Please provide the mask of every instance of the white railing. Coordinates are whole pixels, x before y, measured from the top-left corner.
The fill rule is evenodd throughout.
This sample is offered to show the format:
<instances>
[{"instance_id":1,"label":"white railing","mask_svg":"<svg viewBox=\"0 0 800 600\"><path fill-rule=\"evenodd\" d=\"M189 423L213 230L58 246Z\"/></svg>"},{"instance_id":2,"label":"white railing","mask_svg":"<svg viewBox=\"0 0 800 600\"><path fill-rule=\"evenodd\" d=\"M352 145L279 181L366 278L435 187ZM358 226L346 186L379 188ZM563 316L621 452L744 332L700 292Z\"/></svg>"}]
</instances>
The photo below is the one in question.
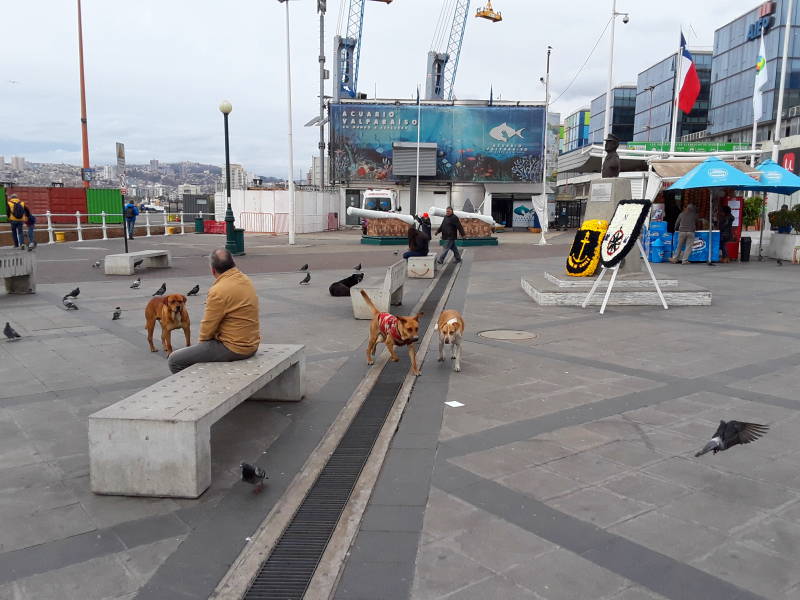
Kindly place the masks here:
<instances>
[{"instance_id":1,"label":"white railing","mask_svg":"<svg viewBox=\"0 0 800 600\"><path fill-rule=\"evenodd\" d=\"M109 216L117 219L122 216L118 213L82 213L78 210L74 213L54 213L49 212L34 215L37 220L37 229L41 229L42 221L45 221L49 244L55 244L55 232L76 232L78 241L84 241L84 231L101 229L103 241L109 239L108 233L110 230L119 231L126 227L124 220L120 223L108 223ZM159 213L143 212L137 218L134 229L138 230L144 228L146 237L152 237L152 227L163 227L163 235L172 235L167 228L180 228L180 235L185 235L187 224L194 232L194 218L199 217L205 220L214 220L214 213ZM90 223L95 217L99 217L100 223ZM62 222L68 217L70 222ZM128 229L124 229L126 236Z\"/></svg>"}]
</instances>

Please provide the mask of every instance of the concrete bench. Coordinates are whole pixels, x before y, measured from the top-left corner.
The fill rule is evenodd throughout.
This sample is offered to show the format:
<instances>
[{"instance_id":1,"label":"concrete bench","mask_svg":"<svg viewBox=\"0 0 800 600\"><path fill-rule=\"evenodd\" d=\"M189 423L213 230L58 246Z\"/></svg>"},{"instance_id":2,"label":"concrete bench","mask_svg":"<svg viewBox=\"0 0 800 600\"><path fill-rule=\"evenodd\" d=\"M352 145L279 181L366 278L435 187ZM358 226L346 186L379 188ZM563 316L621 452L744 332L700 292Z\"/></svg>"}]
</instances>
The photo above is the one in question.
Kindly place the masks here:
<instances>
[{"instance_id":1,"label":"concrete bench","mask_svg":"<svg viewBox=\"0 0 800 600\"><path fill-rule=\"evenodd\" d=\"M420 278L433 279L435 276L435 271L440 267L436 262L437 255L429 253L427 256L421 257L409 257L407 261L407 278Z\"/></svg>"},{"instance_id":2,"label":"concrete bench","mask_svg":"<svg viewBox=\"0 0 800 600\"><path fill-rule=\"evenodd\" d=\"M385 276L366 278L351 288L351 296L354 318L367 320L372 318L373 314L361 295L360 290L365 290L377 308L383 312L389 312L391 306L402 305L403 289L407 274L406 260L402 259L388 267Z\"/></svg>"},{"instance_id":3,"label":"concrete bench","mask_svg":"<svg viewBox=\"0 0 800 600\"><path fill-rule=\"evenodd\" d=\"M32 252L21 251L15 248L0 251L0 275L4 280L6 292L10 294L24 294L35 293L36 289L36 255Z\"/></svg>"},{"instance_id":4,"label":"concrete bench","mask_svg":"<svg viewBox=\"0 0 800 600\"><path fill-rule=\"evenodd\" d=\"M143 259L142 266L148 268L167 268L171 266L171 257L168 250L145 250L123 254L114 254L105 256L105 275L133 275L135 271L134 268L134 262Z\"/></svg>"},{"instance_id":5,"label":"concrete bench","mask_svg":"<svg viewBox=\"0 0 800 600\"><path fill-rule=\"evenodd\" d=\"M88 424L91 490L97 494L198 498L211 484L210 430L212 425L245 400L299 401L304 395L305 358L303 345L262 345L254 358L234 362L196 364L104 409L90 415Z\"/></svg>"}]
</instances>

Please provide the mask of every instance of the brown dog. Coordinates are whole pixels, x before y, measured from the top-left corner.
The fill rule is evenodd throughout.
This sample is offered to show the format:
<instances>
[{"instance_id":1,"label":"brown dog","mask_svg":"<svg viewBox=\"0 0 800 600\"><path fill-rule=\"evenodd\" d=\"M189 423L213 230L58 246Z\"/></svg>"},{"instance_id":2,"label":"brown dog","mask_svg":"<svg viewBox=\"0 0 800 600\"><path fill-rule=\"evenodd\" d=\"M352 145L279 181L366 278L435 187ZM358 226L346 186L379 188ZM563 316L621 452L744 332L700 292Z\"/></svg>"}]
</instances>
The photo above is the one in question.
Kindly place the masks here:
<instances>
[{"instance_id":1,"label":"brown dog","mask_svg":"<svg viewBox=\"0 0 800 600\"><path fill-rule=\"evenodd\" d=\"M172 294L165 296L152 298L148 303L145 311L147 338L151 352L158 352L153 343L153 334L156 321L160 321L162 332L162 346L168 357L173 350L171 343L171 332L175 329L183 329L186 341L186 346L190 346L190 320L186 305L187 300L186 296L179 294Z\"/></svg>"},{"instance_id":2,"label":"brown dog","mask_svg":"<svg viewBox=\"0 0 800 600\"><path fill-rule=\"evenodd\" d=\"M359 291L373 313L373 318L370 324L370 335L366 353L368 366L374 364L375 349L378 342L383 342L390 354L391 360L395 362L399 361L394 349L395 346L408 346L409 354L414 375L420 375L416 360L416 350L413 344L418 341L419 325L419 320L423 315L422 311L414 316L403 317L380 312L365 291Z\"/></svg>"},{"instance_id":3,"label":"brown dog","mask_svg":"<svg viewBox=\"0 0 800 600\"><path fill-rule=\"evenodd\" d=\"M454 370L459 373L462 369L460 364L462 341L465 327L463 319L460 313L456 310L448 309L441 312L436 326L439 336L439 362L444 361L444 345L452 345L452 352L451 357L454 361Z\"/></svg>"}]
</instances>

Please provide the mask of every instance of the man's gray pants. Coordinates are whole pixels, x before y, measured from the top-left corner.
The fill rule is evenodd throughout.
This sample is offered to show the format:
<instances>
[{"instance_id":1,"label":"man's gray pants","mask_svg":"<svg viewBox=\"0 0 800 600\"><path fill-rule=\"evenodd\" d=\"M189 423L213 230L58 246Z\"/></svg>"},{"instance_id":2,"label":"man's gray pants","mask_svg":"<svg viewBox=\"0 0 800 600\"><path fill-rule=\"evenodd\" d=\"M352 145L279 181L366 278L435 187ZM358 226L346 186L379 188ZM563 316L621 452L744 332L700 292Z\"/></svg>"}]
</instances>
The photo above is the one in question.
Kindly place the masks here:
<instances>
[{"instance_id":1,"label":"man's gray pants","mask_svg":"<svg viewBox=\"0 0 800 600\"><path fill-rule=\"evenodd\" d=\"M673 259L677 259L680 255L681 251L685 244L682 261L688 262L692 251L695 238L695 232L679 232L678 243L673 255Z\"/></svg>"},{"instance_id":2,"label":"man's gray pants","mask_svg":"<svg viewBox=\"0 0 800 600\"><path fill-rule=\"evenodd\" d=\"M460 261L461 257L459 252L457 248L456 240L445 240L445 245L443 250L436 260L440 263L443 263L448 251L452 251L456 261Z\"/></svg>"},{"instance_id":3,"label":"man's gray pants","mask_svg":"<svg viewBox=\"0 0 800 600\"><path fill-rule=\"evenodd\" d=\"M168 365L170 370L173 374L181 371L196 363L207 362L230 362L247 359L255 354L244 355L233 352L217 340L201 341L193 346L182 348L173 352L168 359Z\"/></svg>"}]
</instances>

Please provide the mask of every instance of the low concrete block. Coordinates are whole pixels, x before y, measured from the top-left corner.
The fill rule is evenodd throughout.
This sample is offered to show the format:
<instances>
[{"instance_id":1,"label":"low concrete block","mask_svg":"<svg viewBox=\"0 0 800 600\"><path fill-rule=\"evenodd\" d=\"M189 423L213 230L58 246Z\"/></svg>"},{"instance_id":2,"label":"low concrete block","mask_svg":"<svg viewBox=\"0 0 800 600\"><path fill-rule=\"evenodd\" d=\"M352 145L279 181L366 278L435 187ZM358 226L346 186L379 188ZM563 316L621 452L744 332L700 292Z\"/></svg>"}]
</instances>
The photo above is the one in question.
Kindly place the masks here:
<instances>
[{"instance_id":1,"label":"low concrete block","mask_svg":"<svg viewBox=\"0 0 800 600\"><path fill-rule=\"evenodd\" d=\"M36 272L37 266L35 253L22 251L18 249L8 249L10 250L0 251L0 275L4 280L6 292L10 294L24 294L35 293L36 289Z\"/></svg>"},{"instance_id":2,"label":"low concrete block","mask_svg":"<svg viewBox=\"0 0 800 600\"><path fill-rule=\"evenodd\" d=\"M144 251L132 252L125 254L118 254L106 255L104 263L105 275L133 275L135 271L134 266L134 262L143 259L142 268L167 268L171 266L171 256L168 250L146 250Z\"/></svg>"},{"instance_id":3,"label":"low concrete block","mask_svg":"<svg viewBox=\"0 0 800 600\"><path fill-rule=\"evenodd\" d=\"M407 261L407 276L410 278L419 278L432 279L435 277L436 263L436 254L429 254L424 257L409 257Z\"/></svg>"}]
</instances>

